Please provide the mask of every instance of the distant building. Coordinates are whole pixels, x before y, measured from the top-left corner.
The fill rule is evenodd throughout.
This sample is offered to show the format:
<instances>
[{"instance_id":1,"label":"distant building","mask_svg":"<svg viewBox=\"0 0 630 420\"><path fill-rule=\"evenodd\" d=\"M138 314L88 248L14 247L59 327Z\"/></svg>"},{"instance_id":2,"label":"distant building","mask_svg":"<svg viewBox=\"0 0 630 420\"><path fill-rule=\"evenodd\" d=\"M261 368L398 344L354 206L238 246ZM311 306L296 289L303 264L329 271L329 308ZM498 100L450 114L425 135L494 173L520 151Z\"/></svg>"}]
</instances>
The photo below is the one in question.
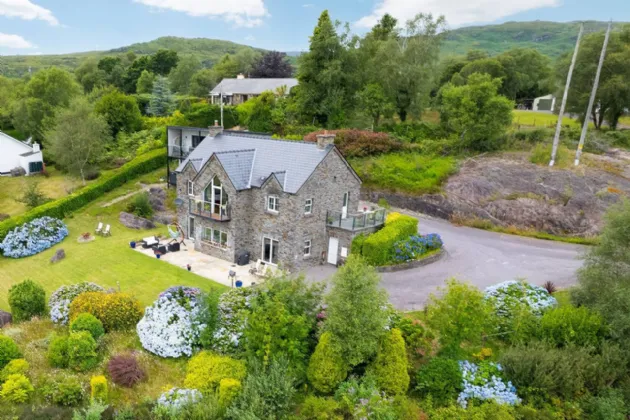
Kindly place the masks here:
<instances>
[{"instance_id":1,"label":"distant building","mask_svg":"<svg viewBox=\"0 0 630 420\"><path fill-rule=\"evenodd\" d=\"M243 75L238 75L237 78L227 78L222 80L210 93L212 104L220 104L222 96L225 105L238 105L253 97L259 96L262 92L269 91L275 92L280 88L285 87L285 94L288 95L293 87L298 86L298 80L293 78L247 78Z\"/></svg>"},{"instance_id":2,"label":"distant building","mask_svg":"<svg viewBox=\"0 0 630 420\"><path fill-rule=\"evenodd\" d=\"M31 139L24 142L18 140L0 131L0 175L11 175L13 170L23 169L26 175L43 172L43 157L39 144L35 143L31 144Z\"/></svg>"},{"instance_id":3,"label":"distant building","mask_svg":"<svg viewBox=\"0 0 630 420\"><path fill-rule=\"evenodd\" d=\"M555 105L556 99L554 95L550 94L533 99L532 110L534 111L553 112Z\"/></svg>"}]
</instances>

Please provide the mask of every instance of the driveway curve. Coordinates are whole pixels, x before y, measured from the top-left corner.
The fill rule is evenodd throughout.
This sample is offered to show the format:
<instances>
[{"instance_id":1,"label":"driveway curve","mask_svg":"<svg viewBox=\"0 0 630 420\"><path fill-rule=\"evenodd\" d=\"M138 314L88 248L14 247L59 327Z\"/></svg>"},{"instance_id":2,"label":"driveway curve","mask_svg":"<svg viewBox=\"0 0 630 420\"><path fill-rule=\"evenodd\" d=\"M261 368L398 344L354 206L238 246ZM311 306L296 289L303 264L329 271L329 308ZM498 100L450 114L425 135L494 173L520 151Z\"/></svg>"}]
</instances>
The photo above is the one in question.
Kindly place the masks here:
<instances>
[{"instance_id":1,"label":"driveway curve","mask_svg":"<svg viewBox=\"0 0 630 420\"><path fill-rule=\"evenodd\" d=\"M400 272L382 274L382 284L386 289L394 306L402 310L417 310L423 307L431 293L435 293L439 287L444 285L445 280L453 277L459 280L467 281L482 289L493 284L512 279L523 278L534 284L541 285L550 280L558 287L566 287L575 284L577 280L577 270L582 266L584 253L589 248L584 246L515 236L453 225L446 221L426 217L422 215L405 212L419 219L419 230L422 234L438 233L444 241L446 254L441 260L430 265ZM308 279L320 281L329 278L335 271L334 266L319 266L307 270Z\"/></svg>"}]
</instances>

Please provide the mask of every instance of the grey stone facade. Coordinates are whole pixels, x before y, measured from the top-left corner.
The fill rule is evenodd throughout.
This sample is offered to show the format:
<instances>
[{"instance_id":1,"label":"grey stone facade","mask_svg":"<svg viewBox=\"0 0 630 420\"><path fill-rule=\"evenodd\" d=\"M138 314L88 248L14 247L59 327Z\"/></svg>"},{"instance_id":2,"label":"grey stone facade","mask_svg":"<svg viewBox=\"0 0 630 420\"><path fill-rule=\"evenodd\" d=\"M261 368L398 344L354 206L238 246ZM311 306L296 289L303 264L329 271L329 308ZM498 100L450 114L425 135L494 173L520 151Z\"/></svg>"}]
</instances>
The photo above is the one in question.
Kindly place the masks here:
<instances>
[{"instance_id":1,"label":"grey stone facade","mask_svg":"<svg viewBox=\"0 0 630 420\"><path fill-rule=\"evenodd\" d=\"M348 251L353 237L360 232L327 227L328 212L341 212L344 202L344 194L348 193L347 213L355 213L359 206L361 181L335 147L329 146L325 156L296 193L287 193L282 183L283 175L271 175L261 186L238 190L234 186L220 159L214 154L198 171L192 163L185 164L177 176L177 195L185 202L178 210L179 222L195 241L196 249L213 256L230 261L236 261L237 256L244 251L250 252L250 261L262 260L264 237L277 242L277 265L294 273L310 266L327 262L327 254L330 237L339 238L338 256L340 261L343 247ZM207 215L203 216L189 205L191 198L188 194L188 181L193 181L194 196L199 197L210 184L215 176L220 180L228 197L229 220L217 221ZM212 229L227 233L227 243L224 247L208 241L204 231ZM278 212L266 210L269 195L277 198ZM306 208L307 200L312 200L312 211L307 215ZM306 241L310 241L310 253L305 255ZM263 142L276 140L261 140L260 147L265 147ZM194 230L189 231L194 223ZM203 141L213 141L209 138Z\"/></svg>"}]
</instances>

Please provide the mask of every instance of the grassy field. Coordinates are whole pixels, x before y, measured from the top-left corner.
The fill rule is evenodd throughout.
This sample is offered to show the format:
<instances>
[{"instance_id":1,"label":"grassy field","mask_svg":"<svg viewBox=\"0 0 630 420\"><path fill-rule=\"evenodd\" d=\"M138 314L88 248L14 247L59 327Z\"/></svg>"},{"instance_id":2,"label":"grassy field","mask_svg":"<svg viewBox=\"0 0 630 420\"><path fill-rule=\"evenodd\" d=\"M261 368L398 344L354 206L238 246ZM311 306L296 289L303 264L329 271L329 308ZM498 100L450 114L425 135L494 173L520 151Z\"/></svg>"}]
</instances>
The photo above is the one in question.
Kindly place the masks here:
<instances>
[{"instance_id":1,"label":"grassy field","mask_svg":"<svg viewBox=\"0 0 630 420\"><path fill-rule=\"evenodd\" d=\"M626 126L630 127L630 116L620 117L619 123L625 126Z\"/></svg>"},{"instance_id":2,"label":"grassy field","mask_svg":"<svg viewBox=\"0 0 630 420\"><path fill-rule=\"evenodd\" d=\"M542 127L555 128L559 117L557 115L541 112L514 110L513 113L513 125L517 126L538 127ZM576 127L580 127L580 122L565 116L563 119L563 125L566 125Z\"/></svg>"},{"instance_id":3,"label":"grassy field","mask_svg":"<svg viewBox=\"0 0 630 420\"><path fill-rule=\"evenodd\" d=\"M8 309L7 297L8 289L14 284L29 278L43 285L49 294L62 285L86 281L94 282L105 287L120 288L138 298L143 305L149 305L155 300L160 292L171 286L178 285L186 285L206 289L215 288L226 289L222 285L191 273L183 269L146 256L130 249L128 242L156 234L167 234L166 227L161 227L153 231L138 231L126 228L118 222L118 213L126 207L127 200L103 209L102 204L138 187L135 181L111 192L65 221L71 233L62 243L35 256L16 260L0 257L0 309ZM93 232L99 221L112 225L112 237L98 237L93 242L81 244L76 241L83 232ZM64 249L67 256L64 260L53 265L48 261L58 249ZM148 181L154 174L145 175Z\"/></svg>"}]
</instances>

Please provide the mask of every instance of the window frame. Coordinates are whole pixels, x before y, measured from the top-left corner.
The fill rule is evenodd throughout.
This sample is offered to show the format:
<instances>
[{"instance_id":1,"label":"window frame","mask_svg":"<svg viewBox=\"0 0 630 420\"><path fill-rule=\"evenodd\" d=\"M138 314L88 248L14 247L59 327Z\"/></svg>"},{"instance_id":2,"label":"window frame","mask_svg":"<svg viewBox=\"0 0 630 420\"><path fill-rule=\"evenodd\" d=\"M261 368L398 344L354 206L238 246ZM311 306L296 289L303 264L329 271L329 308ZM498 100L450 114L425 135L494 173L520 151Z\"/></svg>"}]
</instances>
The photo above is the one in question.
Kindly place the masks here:
<instances>
[{"instance_id":1,"label":"window frame","mask_svg":"<svg viewBox=\"0 0 630 420\"><path fill-rule=\"evenodd\" d=\"M305 200L304 214L307 215L309 215L313 213L313 198L310 198Z\"/></svg>"},{"instance_id":2,"label":"window frame","mask_svg":"<svg viewBox=\"0 0 630 420\"><path fill-rule=\"evenodd\" d=\"M310 257L312 252L312 240L310 239L305 239L304 241L304 245L303 252L304 252L303 256L306 257ZM308 249L308 253L307 251Z\"/></svg>"},{"instance_id":3,"label":"window frame","mask_svg":"<svg viewBox=\"0 0 630 420\"><path fill-rule=\"evenodd\" d=\"M223 248L227 248L228 246L229 235L227 231L223 231L223 230L210 227L204 227L205 241L211 245ZM218 236L219 242L215 241L215 236ZM225 237L225 242L223 242L223 237Z\"/></svg>"},{"instance_id":4,"label":"window frame","mask_svg":"<svg viewBox=\"0 0 630 420\"><path fill-rule=\"evenodd\" d=\"M270 195L268 196L267 197L267 202L266 209L268 212L277 213L279 212L279 197L274 195ZM274 208L271 207L271 204L272 200L274 204Z\"/></svg>"},{"instance_id":5,"label":"window frame","mask_svg":"<svg viewBox=\"0 0 630 420\"><path fill-rule=\"evenodd\" d=\"M276 240L269 236L262 236L262 244L261 261L267 264L274 266L278 266L278 254L277 254L279 246L280 241ZM265 241L268 240L270 245L270 256L269 261L265 260ZM276 261L274 264L274 258ZM275 242L275 247L274 245Z\"/></svg>"},{"instance_id":6,"label":"window frame","mask_svg":"<svg viewBox=\"0 0 630 420\"><path fill-rule=\"evenodd\" d=\"M190 180L188 180L187 189L188 195L190 196L194 196L194 181Z\"/></svg>"}]
</instances>

